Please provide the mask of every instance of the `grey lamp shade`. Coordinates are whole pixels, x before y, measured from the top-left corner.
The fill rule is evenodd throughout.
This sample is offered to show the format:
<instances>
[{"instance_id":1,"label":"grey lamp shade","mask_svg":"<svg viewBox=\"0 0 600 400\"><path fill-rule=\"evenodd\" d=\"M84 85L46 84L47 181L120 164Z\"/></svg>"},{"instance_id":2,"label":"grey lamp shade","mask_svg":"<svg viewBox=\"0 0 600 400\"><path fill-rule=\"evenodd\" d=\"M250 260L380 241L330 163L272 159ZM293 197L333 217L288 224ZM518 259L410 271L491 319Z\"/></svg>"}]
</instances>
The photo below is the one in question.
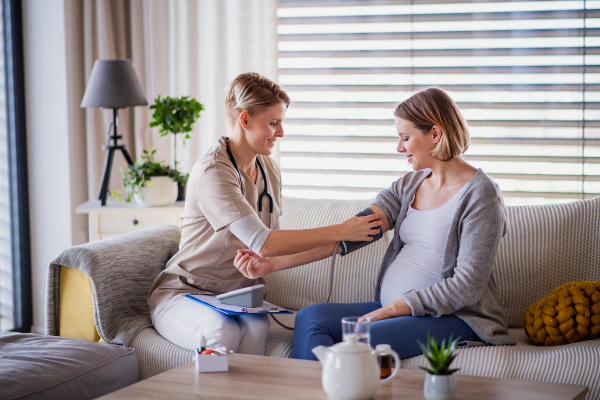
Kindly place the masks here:
<instances>
[{"instance_id":1,"label":"grey lamp shade","mask_svg":"<svg viewBox=\"0 0 600 400\"><path fill-rule=\"evenodd\" d=\"M130 60L96 60L81 104L82 108L96 107L109 108L123 108L148 104L133 68Z\"/></svg>"}]
</instances>

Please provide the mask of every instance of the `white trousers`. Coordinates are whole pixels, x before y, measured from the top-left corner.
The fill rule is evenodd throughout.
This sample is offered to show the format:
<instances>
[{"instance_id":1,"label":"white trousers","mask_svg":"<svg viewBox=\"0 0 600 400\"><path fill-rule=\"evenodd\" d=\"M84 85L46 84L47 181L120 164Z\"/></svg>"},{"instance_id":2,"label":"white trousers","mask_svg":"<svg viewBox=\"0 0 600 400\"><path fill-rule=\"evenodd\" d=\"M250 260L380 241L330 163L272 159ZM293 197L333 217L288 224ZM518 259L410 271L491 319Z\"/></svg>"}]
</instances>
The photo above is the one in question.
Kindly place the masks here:
<instances>
[{"instance_id":1,"label":"white trousers","mask_svg":"<svg viewBox=\"0 0 600 400\"><path fill-rule=\"evenodd\" d=\"M257 355L264 355L265 348L269 325L268 315L259 315L229 316L185 297L185 294L180 294L159 304L151 313L152 322L155 328L164 338L181 347L192 351L197 347L200 334L205 337L207 346L217 347L222 346L237 353Z\"/></svg>"}]
</instances>

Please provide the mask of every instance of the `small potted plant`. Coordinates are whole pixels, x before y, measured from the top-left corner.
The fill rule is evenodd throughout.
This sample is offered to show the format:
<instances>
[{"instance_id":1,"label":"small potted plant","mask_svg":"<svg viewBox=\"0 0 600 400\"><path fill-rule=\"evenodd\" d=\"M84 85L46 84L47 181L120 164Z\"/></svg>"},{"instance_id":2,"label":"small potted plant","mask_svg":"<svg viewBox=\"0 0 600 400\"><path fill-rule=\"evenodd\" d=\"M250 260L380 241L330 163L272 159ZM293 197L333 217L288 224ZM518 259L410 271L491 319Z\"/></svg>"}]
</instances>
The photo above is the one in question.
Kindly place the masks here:
<instances>
[{"instance_id":1,"label":"small potted plant","mask_svg":"<svg viewBox=\"0 0 600 400\"><path fill-rule=\"evenodd\" d=\"M427 400L449 400L454 399L456 392L456 380L454 374L459 369L455 368L450 368L450 366L456 356L454 352L457 346L460 336L453 340L453 335L450 336L447 343L444 338L439 345L432 334L428 332L427 344L426 346L419 342L418 343L423 352L424 356L428 359L430 366L429 368L421 366L420 368L427 371L424 386L424 395Z\"/></svg>"},{"instance_id":2,"label":"small potted plant","mask_svg":"<svg viewBox=\"0 0 600 400\"><path fill-rule=\"evenodd\" d=\"M152 149L151 152L144 150L140 161L130 165L123 175L123 184L125 191L125 195L121 197L118 192L112 192L114 196L121 201L131 202L133 198L137 203L148 206L160 206L170 204L176 201L178 193L178 184L185 184L189 175L180 173L179 171L163 163L154 160L154 155L157 150Z\"/></svg>"},{"instance_id":3,"label":"small potted plant","mask_svg":"<svg viewBox=\"0 0 600 400\"><path fill-rule=\"evenodd\" d=\"M183 141L184 146L186 140L191 138L189 134L192 130L192 126L199 117L202 110L204 109L202 104L196 101L196 99L185 96L177 98L166 97L162 100L160 95L155 99L155 103L149 107L154 110L153 117L153 121L148 125L151 127L158 127L161 137L165 136L169 133L173 133L175 140L174 139L173 153L174 161L173 166L176 171L178 169L177 165L178 163L176 154L177 142L177 134L181 133L185 134ZM185 197L185 185L179 184L179 191L178 200L183 200Z\"/></svg>"}]
</instances>

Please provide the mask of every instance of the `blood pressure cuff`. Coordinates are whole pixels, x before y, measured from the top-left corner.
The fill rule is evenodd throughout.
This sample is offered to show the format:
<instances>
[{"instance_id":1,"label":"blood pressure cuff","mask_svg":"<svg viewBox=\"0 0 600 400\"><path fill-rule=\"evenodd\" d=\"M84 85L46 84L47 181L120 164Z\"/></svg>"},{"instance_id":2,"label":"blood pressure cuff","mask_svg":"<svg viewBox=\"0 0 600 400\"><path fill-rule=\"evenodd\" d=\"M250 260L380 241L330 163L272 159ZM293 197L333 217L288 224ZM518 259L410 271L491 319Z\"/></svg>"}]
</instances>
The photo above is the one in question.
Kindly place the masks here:
<instances>
[{"instance_id":1,"label":"blood pressure cuff","mask_svg":"<svg viewBox=\"0 0 600 400\"><path fill-rule=\"evenodd\" d=\"M340 242L342 250L341 256L345 256L346 254L350 253L370 244L375 242L383 237L383 233L381 227L379 227L379 232L373 236L373 241L361 241L357 242L343 241ZM357 217L361 217L370 215L375 213L368 207L356 214Z\"/></svg>"}]
</instances>

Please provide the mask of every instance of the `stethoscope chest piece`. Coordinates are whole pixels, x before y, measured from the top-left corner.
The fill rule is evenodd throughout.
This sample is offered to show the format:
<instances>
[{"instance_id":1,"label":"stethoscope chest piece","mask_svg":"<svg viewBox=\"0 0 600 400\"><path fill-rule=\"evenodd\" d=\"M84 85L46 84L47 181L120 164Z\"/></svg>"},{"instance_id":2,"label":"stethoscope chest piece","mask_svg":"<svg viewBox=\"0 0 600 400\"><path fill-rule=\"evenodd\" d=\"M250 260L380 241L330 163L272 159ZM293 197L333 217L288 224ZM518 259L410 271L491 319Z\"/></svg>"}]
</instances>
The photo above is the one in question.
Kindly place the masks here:
<instances>
[{"instance_id":1,"label":"stethoscope chest piece","mask_svg":"<svg viewBox=\"0 0 600 400\"><path fill-rule=\"evenodd\" d=\"M269 201L269 213L271 214L269 220L271 225L272 214L273 212L273 198L268 189L268 181L266 173L263 166L258 157L256 157L256 162L260 170L261 174L263 178L264 186L263 192L259 195L258 200L258 211L262 214L263 203L263 199L266 195ZM229 147L227 139L226 144L226 150L229 157L234 167L237 172L240 184L242 194L244 194L244 189L243 182L240 171L238 167L234 157Z\"/></svg>"}]
</instances>

